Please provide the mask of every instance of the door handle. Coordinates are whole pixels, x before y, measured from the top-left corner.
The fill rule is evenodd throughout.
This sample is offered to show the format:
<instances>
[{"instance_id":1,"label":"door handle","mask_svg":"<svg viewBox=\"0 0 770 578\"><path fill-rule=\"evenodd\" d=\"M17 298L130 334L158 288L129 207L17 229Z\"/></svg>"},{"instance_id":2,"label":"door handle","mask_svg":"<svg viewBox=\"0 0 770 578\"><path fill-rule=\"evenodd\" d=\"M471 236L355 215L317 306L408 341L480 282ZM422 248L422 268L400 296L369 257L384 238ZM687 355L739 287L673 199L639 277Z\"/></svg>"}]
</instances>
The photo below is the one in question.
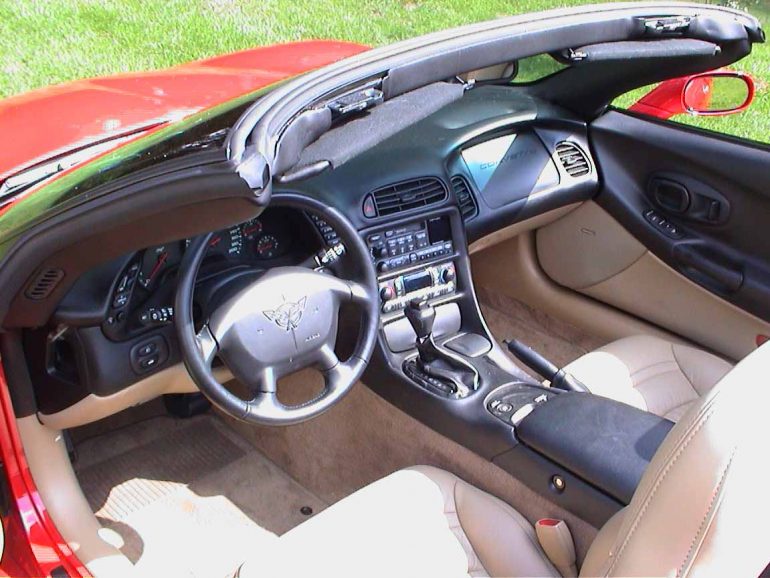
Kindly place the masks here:
<instances>
[{"instance_id":1,"label":"door handle","mask_svg":"<svg viewBox=\"0 0 770 578\"><path fill-rule=\"evenodd\" d=\"M728 220L730 213L730 204L724 196L712 187L693 178L682 174L664 172L653 175L647 183L647 196L665 213L673 216L682 217L690 221L712 224L723 224Z\"/></svg>"},{"instance_id":2,"label":"door handle","mask_svg":"<svg viewBox=\"0 0 770 578\"><path fill-rule=\"evenodd\" d=\"M690 244L679 244L674 247L674 257L682 266L683 272L692 279L716 291L724 293L736 293L742 285L744 280L744 275L737 266L729 265L715 258L715 251L708 251L707 255L703 249L696 248Z\"/></svg>"},{"instance_id":3,"label":"door handle","mask_svg":"<svg viewBox=\"0 0 770 578\"><path fill-rule=\"evenodd\" d=\"M691 200L691 196L686 186L672 180L664 178L657 177L650 180L650 187L651 193L659 206L671 213L676 214L683 214L688 210Z\"/></svg>"}]
</instances>

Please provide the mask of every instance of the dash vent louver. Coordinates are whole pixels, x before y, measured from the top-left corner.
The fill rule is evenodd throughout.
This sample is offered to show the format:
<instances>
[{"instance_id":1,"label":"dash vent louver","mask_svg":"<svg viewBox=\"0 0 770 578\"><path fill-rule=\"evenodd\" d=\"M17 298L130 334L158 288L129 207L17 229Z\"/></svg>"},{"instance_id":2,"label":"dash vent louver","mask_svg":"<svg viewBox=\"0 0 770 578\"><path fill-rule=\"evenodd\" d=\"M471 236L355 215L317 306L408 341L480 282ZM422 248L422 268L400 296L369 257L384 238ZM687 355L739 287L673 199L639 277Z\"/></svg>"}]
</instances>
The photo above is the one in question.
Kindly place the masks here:
<instances>
[{"instance_id":1,"label":"dash vent louver","mask_svg":"<svg viewBox=\"0 0 770 578\"><path fill-rule=\"evenodd\" d=\"M583 150L574 143L564 141L556 145L556 153L562 165L566 171L571 177L575 178L587 175L591 172L591 167L587 157Z\"/></svg>"},{"instance_id":2,"label":"dash vent louver","mask_svg":"<svg viewBox=\"0 0 770 578\"><path fill-rule=\"evenodd\" d=\"M447 191L443 182L437 178L427 177L402 182L377 189L372 194L374 201L377 216L384 216L422 207L437 203L446 199Z\"/></svg>"},{"instance_id":3,"label":"dash vent louver","mask_svg":"<svg viewBox=\"0 0 770 578\"><path fill-rule=\"evenodd\" d=\"M64 271L57 268L46 268L39 272L25 290L25 296L34 300L42 300L48 297L54 290L64 276Z\"/></svg>"},{"instance_id":4,"label":"dash vent louver","mask_svg":"<svg viewBox=\"0 0 770 578\"><path fill-rule=\"evenodd\" d=\"M463 220L466 221L474 217L478 214L478 208L473 194L467 181L464 177L458 175L451 178L451 184L459 205Z\"/></svg>"}]
</instances>

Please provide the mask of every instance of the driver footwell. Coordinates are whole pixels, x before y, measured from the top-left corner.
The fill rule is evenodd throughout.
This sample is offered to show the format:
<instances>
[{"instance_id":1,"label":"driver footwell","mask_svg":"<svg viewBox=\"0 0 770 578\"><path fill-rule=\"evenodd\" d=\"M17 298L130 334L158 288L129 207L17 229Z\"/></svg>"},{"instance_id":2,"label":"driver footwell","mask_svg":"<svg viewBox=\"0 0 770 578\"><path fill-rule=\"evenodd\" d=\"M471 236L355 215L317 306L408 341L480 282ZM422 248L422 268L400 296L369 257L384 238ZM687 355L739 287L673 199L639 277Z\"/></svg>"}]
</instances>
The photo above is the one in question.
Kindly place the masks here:
<instances>
[{"instance_id":1,"label":"driver footwell","mask_svg":"<svg viewBox=\"0 0 770 578\"><path fill-rule=\"evenodd\" d=\"M307 519L308 506L316 514L328 505L299 484L214 416L209 414L184 420L164 416L152 418L78 443L75 469L82 488L106 535L136 566L142 575L189 576L223 576L234 571L246 556L267 548L282 534Z\"/></svg>"}]
</instances>

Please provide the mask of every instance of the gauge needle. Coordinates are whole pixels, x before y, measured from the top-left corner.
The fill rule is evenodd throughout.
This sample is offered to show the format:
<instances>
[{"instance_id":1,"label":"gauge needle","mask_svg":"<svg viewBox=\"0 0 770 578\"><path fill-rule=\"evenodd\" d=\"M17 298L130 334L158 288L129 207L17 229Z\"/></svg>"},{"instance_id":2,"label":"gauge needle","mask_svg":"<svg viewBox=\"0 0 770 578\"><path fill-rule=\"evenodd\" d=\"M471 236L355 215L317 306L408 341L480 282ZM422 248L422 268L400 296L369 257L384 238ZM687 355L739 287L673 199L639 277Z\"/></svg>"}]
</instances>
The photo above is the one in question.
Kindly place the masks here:
<instances>
[{"instance_id":1,"label":"gauge needle","mask_svg":"<svg viewBox=\"0 0 770 578\"><path fill-rule=\"evenodd\" d=\"M221 237L215 237L209 242L209 246L212 247L216 246L221 240Z\"/></svg>"},{"instance_id":2,"label":"gauge needle","mask_svg":"<svg viewBox=\"0 0 770 578\"><path fill-rule=\"evenodd\" d=\"M154 277L159 271L168 258L168 253L163 251L159 256L148 277L147 281L150 282L152 281Z\"/></svg>"}]
</instances>

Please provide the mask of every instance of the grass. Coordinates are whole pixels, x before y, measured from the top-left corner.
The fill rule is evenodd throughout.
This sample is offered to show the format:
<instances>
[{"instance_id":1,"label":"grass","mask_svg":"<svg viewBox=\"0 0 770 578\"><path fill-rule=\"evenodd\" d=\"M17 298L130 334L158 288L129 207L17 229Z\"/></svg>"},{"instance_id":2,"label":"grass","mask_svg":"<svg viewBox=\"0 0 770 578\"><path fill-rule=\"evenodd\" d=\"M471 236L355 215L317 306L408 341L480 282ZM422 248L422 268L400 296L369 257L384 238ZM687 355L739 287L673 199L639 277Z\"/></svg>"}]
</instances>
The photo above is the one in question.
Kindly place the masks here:
<instances>
[{"instance_id":1,"label":"grass","mask_svg":"<svg viewBox=\"0 0 770 578\"><path fill-rule=\"evenodd\" d=\"M379 45L444 28L502 16L564 6L564 0L325 0L318 2L295 0L0 0L0 98L72 79L124 72L162 68L184 62L255 46L311 38L330 38L350 40L372 45ZM693 119L692 123L719 130L726 124L741 136L767 141L770 134L770 47L764 45L738 66L760 79L757 101L749 112L739 116L719 119ZM745 0L750 10L770 23L768 0ZM573 0L572 4L587 4L586 0Z\"/></svg>"}]
</instances>

